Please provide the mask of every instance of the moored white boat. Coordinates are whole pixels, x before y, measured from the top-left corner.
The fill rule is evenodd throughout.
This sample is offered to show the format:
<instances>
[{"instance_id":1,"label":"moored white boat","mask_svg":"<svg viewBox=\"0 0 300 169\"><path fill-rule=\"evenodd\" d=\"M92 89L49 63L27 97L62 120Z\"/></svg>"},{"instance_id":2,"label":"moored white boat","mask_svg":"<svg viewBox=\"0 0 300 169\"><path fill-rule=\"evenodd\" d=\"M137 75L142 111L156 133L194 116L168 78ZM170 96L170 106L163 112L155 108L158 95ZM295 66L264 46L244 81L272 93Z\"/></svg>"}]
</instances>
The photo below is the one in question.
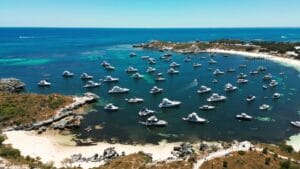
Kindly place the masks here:
<instances>
[{"instance_id":1,"label":"moored white boat","mask_svg":"<svg viewBox=\"0 0 300 169\"><path fill-rule=\"evenodd\" d=\"M244 120L249 121L253 119L253 117L245 113L240 113L242 114L237 114L235 117L240 120Z\"/></svg>"},{"instance_id":2,"label":"moored white boat","mask_svg":"<svg viewBox=\"0 0 300 169\"><path fill-rule=\"evenodd\" d=\"M101 84L102 83L98 83L91 80L87 81L87 83L82 87L87 88L95 88L100 86Z\"/></svg>"},{"instance_id":3,"label":"moored white boat","mask_svg":"<svg viewBox=\"0 0 300 169\"><path fill-rule=\"evenodd\" d=\"M111 103L108 104L104 106L104 110L111 111L117 111L119 108L120 107L116 106Z\"/></svg>"},{"instance_id":4,"label":"moored white boat","mask_svg":"<svg viewBox=\"0 0 300 169\"><path fill-rule=\"evenodd\" d=\"M140 122L140 124L147 126L156 126L160 127L168 125L168 124L167 122L163 120L160 120L155 116L154 115L150 117L144 122Z\"/></svg>"},{"instance_id":5,"label":"moored white boat","mask_svg":"<svg viewBox=\"0 0 300 169\"><path fill-rule=\"evenodd\" d=\"M181 105L181 102L179 101L174 101L170 100L167 98L163 98L162 102L160 103L158 107L161 108L166 108L177 107Z\"/></svg>"},{"instance_id":6,"label":"moored white boat","mask_svg":"<svg viewBox=\"0 0 300 169\"><path fill-rule=\"evenodd\" d=\"M144 102L144 99L135 97L127 99L124 100L127 101L129 103L140 103Z\"/></svg>"},{"instance_id":7,"label":"moored white boat","mask_svg":"<svg viewBox=\"0 0 300 169\"><path fill-rule=\"evenodd\" d=\"M163 89L161 88L156 87L158 86L154 86L150 91L151 94L155 94L162 93Z\"/></svg>"},{"instance_id":8,"label":"moored white boat","mask_svg":"<svg viewBox=\"0 0 300 169\"><path fill-rule=\"evenodd\" d=\"M186 117L183 117L182 120L190 122L199 123L203 123L207 122L207 120L198 116L197 113L194 112L190 114Z\"/></svg>"},{"instance_id":9,"label":"moored white boat","mask_svg":"<svg viewBox=\"0 0 300 169\"><path fill-rule=\"evenodd\" d=\"M72 73L66 70L66 72L65 70L62 74L63 77L73 77L74 75L74 73Z\"/></svg>"},{"instance_id":10,"label":"moored white boat","mask_svg":"<svg viewBox=\"0 0 300 169\"><path fill-rule=\"evenodd\" d=\"M103 81L106 82L118 82L119 80L119 78L113 78L113 77L109 75L105 77Z\"/></svg>"},{"instance_id":11,"label":"moored white boat","mask_svg":"<svg viewBox=\"0 0 300 169\"><path fill-rule=\"evenodd\" d=\"M115 94L128 93L130 89L126 88L122 88L118 86L115 86L107 92L110 94Z\"/></svg>"},{"instance_id":12,"label":"moored white boat","mask_svg":"<svg viewBox=\"0 0 300 169\"><path fill-rule=\"evenodd\" d=\"M39 85L37 86L46 87L50 87L51 85L51 83L46 80L42 80L37 83Z\"/></svg>"},{"instance_id":13,"label":"moored white boat","mask_svg":"<svg viewBox=\"0 0 300 169\"><path fill-rule=\"evenodd\" d=\"M84 80L88 80L93 79L93 76L89 75L86 73L81 73L83 74L79 77Z\"/></svg>"},{"instance_id":14,"label":"moored white boat","mask_svg":"<svg viewBox=\"0 0 300 169\"><path fill-rule=\"evenodd\" d=\"M215 102L224 101L228 98L226 96L222 96L216 93L214 93L206 100L209 102Z\"/></svg>"},{"instance_id":15,"label":"moored white boat","mask_svg":"<svg viewBox=\"0 0 300 169\"><path fill-rule=\"evenodd\" d=\"M155 111L154 110L150 110L150 109L144 107L141 111L138 112L138 115L141 116L146 116L155 114Z\"/></svg>"},{"instance_id":16,"label":"moored white boat","mask_svg":"<svg viewBox=\"0 0 300 169\"><path fill-rule=\"evenodd\" d=\"M197 93L201 94L210 92L211 90L212 89L206 86L203 85L201 86L200 87L197 91Z\"/></svg>"},{"instance_id":17,"label":"moored white boat","mask_svg":"<svg viewBox=\"0 0 300 169\"><path fill-rule=\"evenodd\" d=\"M198 108L201 110L213 110L217 107L209 105L208 105L204 105Z\"/></svg>"}]
</instances>

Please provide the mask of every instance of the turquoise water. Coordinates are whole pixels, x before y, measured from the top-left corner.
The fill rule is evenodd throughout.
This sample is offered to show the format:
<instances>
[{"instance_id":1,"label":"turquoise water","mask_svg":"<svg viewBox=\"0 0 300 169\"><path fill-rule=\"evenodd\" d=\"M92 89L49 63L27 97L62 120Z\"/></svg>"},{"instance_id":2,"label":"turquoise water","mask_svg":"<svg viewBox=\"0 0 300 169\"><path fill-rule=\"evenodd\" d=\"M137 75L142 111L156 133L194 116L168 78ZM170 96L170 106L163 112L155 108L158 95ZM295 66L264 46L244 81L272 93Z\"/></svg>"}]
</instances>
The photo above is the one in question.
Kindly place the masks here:
<instances>
[{"instance_id":1,"label":"turquoise water","mask_svg":"<svg viewBox=\"0 0 300 169\"><path fill-rule=\"evenodd\" d=\"M163 139L171 141L195 140L199 139L212 140L231 140L235 139L242 140L252 140L270 142L280 141L294 134L300 132L289 124L291 120L300 120L300 103L300 77L298 72L292 68L287 67L265 60L250 60L245 57L239 56L224 57L220 54L213 58L218 62L215 66L207 64L210 57L206 54L192 55L192 62L182 62L185 56L180 54L173 54L173 60L180 64L179 75L166 75L170 62L163 62L158 59L163 53L156 51L135 49L130 46L138 42L144 42L155 39L178 41L189 41L198 39L209 40L224 38L235 38L247 40L260 39L282 41L300 41L300 29L161 29L132 30L128 29L5 29L0 29L0 77L14 77L19 78L27 84L26 92L45 93L60 93L70 95L79 95L88 91L96 93L101 97L100 101L94 104L92 108L96 110L86 114L80 129L72 131L82 138L91 137L98 140L117 140L121 142L150 142L155 143ZM95 77L95 81L102 79L107 75L120 78L118 85L132 89L129 94L114 96L108 95L107 92L114 84L102 84L100 88L94 89L83 89L84 82L79 77L82 72L87 72ZM206 85L212 87L213 91L227 96L228 100L222 103L215 104L216 110L205 112L201 111L197 108L205 103L210 94L198 95L196 91L200 85ZM137 113L144 106L158 111L158 117L169 122L169 126L162 128L147 128L137 123L144 118L138 117ZM165 73L166 82L155 82L153 76L146 73L148 64L139 57L143 55L148 55L157 59L157 64L152 66L158 70ZM248 75L249 83L244 85L236 85L236 75L241 72L247 73L261 65L268 67L267 72L254 76ZM180 119L194 111L202 117L207 119L211 122L203 125L186 123ZM158 105L164 97L181 101L182 105L176 109L160 110ZM276 88L264 90L260 87L265 83L261 78L270 71L279 84ZM134 80L124 70L130 65L136 67L145 77L141 80ZM241 122L235 119L235 114L246 112L256 118L250 122ZM229 67L235 68L238 72L216 77L212 74L214 69L218 68L225 71ZM123 99L134 96L145 98L145 103L138 105L129 105ZM111 101L120 107L120 111L111 113L103 111L103 106ZM103 70L99 63L104 59L117 68L111 72ZM231 93L224 93L224 85L229 82L238 86L238 91ZM155 85L164 88L163 94L152 96L148 91ZM49 88L40 88L35 84L42 79L48 79L53 85ZM61 72L67 69L75 73L75 77L70 79L61 78ZM251 93L258 97L252 104L248 103L244 100ZM261 111L257 108L264 103L271 105L271 111ZM100 125L104 128L100 130L93 129L90 133L83 130L89 126ZM274 100L270 98L275 91L284 95L278 100ZM202 67L196 69L192 67L193 62L201 63ZM128 57L129 52L135 52L139 56L132 58ZM219 82L215 84L211 83L213 78L217 78ZM238 64L246 64L247 68L239 68ZM283 34L287 39L280 39ZM278 74L285 71L284 76ZM194 79L198 79L198 83L194 83ZM21 36L29 38L19 38Z\"/></svg>"}]
</instances>

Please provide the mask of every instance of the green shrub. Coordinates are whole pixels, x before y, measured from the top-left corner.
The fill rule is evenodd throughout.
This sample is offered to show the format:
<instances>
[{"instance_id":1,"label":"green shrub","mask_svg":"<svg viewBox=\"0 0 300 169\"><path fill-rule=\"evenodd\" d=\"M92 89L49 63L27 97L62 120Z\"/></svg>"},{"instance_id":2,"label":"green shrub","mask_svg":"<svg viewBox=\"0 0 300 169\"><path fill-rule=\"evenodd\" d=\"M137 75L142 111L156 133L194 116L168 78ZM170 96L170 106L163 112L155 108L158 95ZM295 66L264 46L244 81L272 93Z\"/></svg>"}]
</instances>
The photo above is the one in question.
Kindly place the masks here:
<instances>
[{"instance_id":1,"label":"green shrub","mask_svg":"<svg viewBox=\"0 0 300 169\"><path fill-rule=\"evenodd\" d=\"M264 147L266 148L263 148L262 153L264 154L268 154L268 148Z\"/></svg>"},{"instance_id":2,"label":"green shrub","mask_svg":"<svg viewBox=\"0 0 300 169\"><path fill-rule=\"evenodd\" d=\"M227 161L223 161L223 168L227 168L228 166L228 162Z\"/></svg>"},{"instance_id":3,"label":"green shrub","mask_svg":"<svg viewBox=\"0 0 300 169\"><path fill-rule=\"evenodd\" d=\"M268 165L270 164L271 160L272 159L268 157L266 158L265 159L265 164Z\"/></svg>"},{"instance_id":4,"label":"green shrub","mask_svg":"<svg viewBox=\"0 0 300 169\"><path fill-rule=\"evenodd\" d=\"M241 150L237 152L239 153L237 154L241 155L245 155L246 153L246 152Z\"/></svg>"},{"instance_id":5,"label":"green shrub","mask_svg":"<svg viewBox=\"0 0 300 169\"><path fill-rule=\"evenodd\" d=\"M5 140L5 137L2 135L0 135L0 147L2 145Z\"/></svg>"},{"instance_id":6,"label":"green shrub","mask_svg":"<svg viewBox=\"0 0 300 169\"><path fill-rule=\"evenodd\" d=\"M0 156L6 158L16 158L20 157L20 152L19 150L8 147L2 147L0 150Z\"/></svg>"},{"instance_id":7,"label":"green shrub","mask_svg":"<svg viewBox=\"0 0 300 169\"><path fill-rule=\"evenodd\" d=\"M291 164L290 160L286 160L286 161L280 163L280 169L290 169L291 165Z\"/></svg>"},{"instance_id":8,"label":"green shrub","mask_svg":"<svg viewBox=\"0 0 300 169\"><path fill-rule=\"evenodd\" d=\"M287 145L284 143L280 143L279 145L280 149L289 153L292 153L294 150L292 146L288 145Z\"/></svg>"}]
</instances>

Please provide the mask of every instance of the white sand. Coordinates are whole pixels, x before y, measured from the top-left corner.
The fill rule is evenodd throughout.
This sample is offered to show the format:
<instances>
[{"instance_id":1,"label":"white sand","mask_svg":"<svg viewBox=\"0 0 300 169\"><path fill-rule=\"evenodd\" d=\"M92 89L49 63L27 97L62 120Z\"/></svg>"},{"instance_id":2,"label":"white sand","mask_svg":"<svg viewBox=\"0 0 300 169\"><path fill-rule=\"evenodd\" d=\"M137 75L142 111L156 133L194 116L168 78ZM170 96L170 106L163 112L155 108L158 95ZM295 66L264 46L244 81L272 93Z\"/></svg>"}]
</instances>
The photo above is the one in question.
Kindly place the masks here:
<instances>
[{"instance_id":1,"label":"white sand","mask_svg":"<svg viewBox=\"0 0 300 169\"><path fill-rule=\"evenodd\" d=\"M300 151L300 132L299 134L291 136L286 142L287 145L290 145L295 149L293 150Z\"/></svg>"},{"instance_id":2,"label":"white sand","mask_svg":"<svg viewBox=\"0 0 300 169\"><path fill-rule=\"evenodd\" d=\"M85 157L89 157L94 155L95 153L102 154L104 149L111 147L115 147L116 151L120 154L123 150L127 154L129 154L141 151L152 154L153 160L165 160L169 157L172 157L171 152L174 146L177 146L181 143L170 143L162 142L158 145L146 144L148 145L132 145L116 144L112 144L101 142L94 146L75 146L70 144L70 136L48 135L37 135L32 132L24 131L11 131L5 133L8 138L5 142L5 144L11 144L14 148L19 149L24 156L28 155L32 157L40 157L42 162L46 163L52 161L56 167L62 167L61 161L66 158L69 158L71 155L81 153ZM76 163L75 165L80 165L84 168L88 168L98 166L102 163L82 162L80 163Z\"/></svg>"},{"instance_id":3,"label":"white sand","mask_svg":"<svg viewBox=\"0 0 300 169\"><path fill-rule=\"evenodd\" d=\"M214 49L208 49L207 52L218 53L229 54L236 55L240 55L250 57L261 58L273 61L280 64L285 66L294 68L295 69L299 72L300 72L300 60L298 60L290 58L285 58L268 54L269 53L261 53L255 52L257 53L251 52L238 51L232 50Z\"/></svg>"}]
</instances>

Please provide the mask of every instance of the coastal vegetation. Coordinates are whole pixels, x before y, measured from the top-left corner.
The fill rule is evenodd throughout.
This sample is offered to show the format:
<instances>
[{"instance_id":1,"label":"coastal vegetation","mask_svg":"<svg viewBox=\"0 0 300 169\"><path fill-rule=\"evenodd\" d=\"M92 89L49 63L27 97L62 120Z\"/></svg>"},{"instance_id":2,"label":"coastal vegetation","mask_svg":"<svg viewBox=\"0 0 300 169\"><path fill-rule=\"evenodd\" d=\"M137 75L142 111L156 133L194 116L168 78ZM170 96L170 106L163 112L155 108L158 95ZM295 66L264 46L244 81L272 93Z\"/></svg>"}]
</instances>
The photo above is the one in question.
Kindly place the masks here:
<instances>
[{"instance_id":1,"label":"coastal vegetation","mask_svg":"<svg viewBox=\"0 0 300 169\"><path fill-rule=\"evenodd\" d=\"M12 93L4 92L0 92L0 128L13 126L17 125L21 125L29 124L33 122L47 119L51 117L55 114L57 110L72 102L72 98L68 96L65 96L57 94L44 95L36 94Z\"/></svg>"}]
</instances>

